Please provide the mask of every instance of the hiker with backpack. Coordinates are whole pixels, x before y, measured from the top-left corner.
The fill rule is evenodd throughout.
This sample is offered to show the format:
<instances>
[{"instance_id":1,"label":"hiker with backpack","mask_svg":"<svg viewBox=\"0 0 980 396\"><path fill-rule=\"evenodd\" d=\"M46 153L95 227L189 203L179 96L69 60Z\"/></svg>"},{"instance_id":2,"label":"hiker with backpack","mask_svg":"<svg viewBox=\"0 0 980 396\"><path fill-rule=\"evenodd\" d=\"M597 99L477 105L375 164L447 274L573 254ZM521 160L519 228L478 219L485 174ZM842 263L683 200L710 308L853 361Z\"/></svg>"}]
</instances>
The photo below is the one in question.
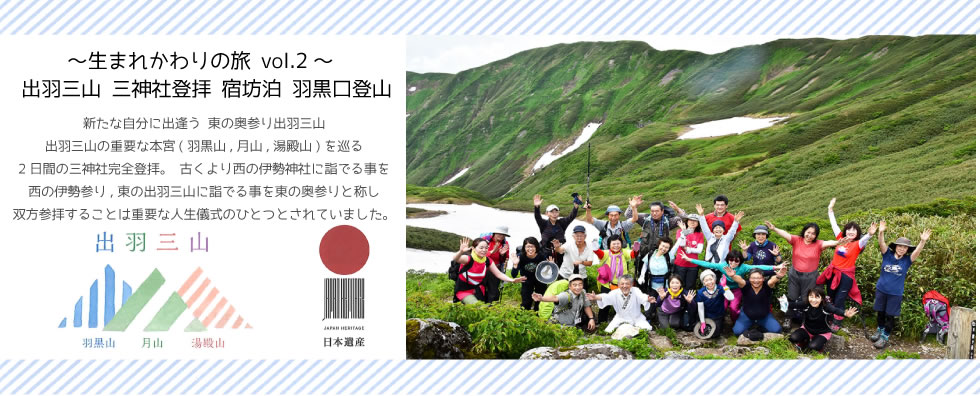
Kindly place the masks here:
<instances>
[{"instance_id":1,"label":"hiker with backpack","mask_svg":"<svg viewBox=\"0 0 980 396\"><path fill-rule=\"evenodd\" d=\"M498 226L496 229L489 233L480 236L481 238L486 239L489 243L487 256L496 266L499 271L504 272L509 261L509 253L510 249L508 241L506 239L509 235L507 226ZM495 277L490 277L486 279L487 297L487 302L494 302L499 300L501 295L500 290L500 281Z\"/></svg>"},{"instance_id":2,"label":"hiker with backpack","mask_svg":"<svg viewBox=\"0 0 980 396\"><path fill-rule=\"evenodd\" d=\"M810 350L821 352L832 336L831 329L829 325L833 319L833 315L840 315L849 318L855 315L859 309L853 307L843 310L826 301L822 289L818 287L813 287L807 293L807 302L795 301L788 301L789 306L800 311L803 317L803 324L789 335L789 341L803 351Z\"/></svg>"},{"instance_id":3,"label":"hiker with backpack","mask_svg":"<svg viewBox=\"0 0 980 396\"><path fill-rule=\"evenodd\" d=\"M858 287L856 273L856 260L875 233L877 228L877 223L872 223L867 234L862 235L860 226L855 222L847 222L842 232L837 224L833 209L837 198L833 198L828 207L828 214L831 225L838 241L830 265L817 277L816 285L827 284L828 295L835 306L843 310L848 297L858 304L862 304L862 298ZM843 317L835 314L835 319L830 328L835 332L840 329Z\"/></svg>"},{"instance_id":4,"label":"hiker with backpack","mask_svg":"<svg viewBox=\"0 0 980 396\"><path fill-rule=\"evenodd\" d=\"M699 219L696 214L687 214L671 201L669 204L681 218L682 221L678 223L675 239L676 241L684 240L683 246L674 257L674 273L678 274L682 280L685 289L694 290L697 285L699 267L690 261L692 259L698 259L705 246L705 239L701 231ZM715 274L716 278L719 274Z\"/></svg>"},{"instance_id":5,"label":"hiker with backpack","mask_svg":"<svg viewBox=\"0 0 980 396\"><path fill-rule=\"evenodd\" d=\"M640 245L639 248L639 257L644 257L652 251L656 250L659 245L659 241L665 238L670 239L670 230L677 227L674 216L668 210L662 202L656 201L650 204L650 214L638 214L638 219L635 223L641 227ZM633 208L627 208L625 215L627 217L632 217L632 212ZM642 203L642 195L638 195L639 200L638 205Z\"/></svg>"},{"instance_id":6,"label":"hiker with backpack","mask_svg":"<svg viewBox=\"0 0 980 396\"><path fill-rule=\"evenodd\" d=\"M591 303L586 296L584 289L585 278L583 275L573 274L568 281L568 289L553 296L544 296L539 293L533 293L531 296L535 302L550 302L555 304L549 320L556 323L566 326L576 326L581 328L582 330L590 333L595 331L597 323L591 307Z\"/></svg>"},{"instance_id":7,"label":"hiker with backpack","mask_svg":"<svg viewBox=\"0 0 980 396\"><path fill-rule=\"evenodd\" d=\"M579 209L579 204L575 203L569 216L565 217L560 217L559 207L553 204L548 206L546 210L547 219L543 219L541 215L541 207L543 200L540 194L533 196L534 212L534 218L541 234L540 243L542 250L541 254L546 257L552 256L556 259L555 263L561 266L563 263L563 258L561 254L554 254L552 240L558 240L560 244L566 243L565 231L570 224L575 220Z\"/></svg>"},{"instance_id":8,"label":"hiker with backpack","mask_svg":"<svg viewBox=\"0 0 980 396\"><path fill-rule=\"evenodd\" d=\"M653 296L648 296L633 286L633 277L627 273L621 275L617 280L618 288L606 293L596 294L588 293L587 298L591 301L597 301L599 308L614 308L616 314L605 329L606 333L613 333L621 324L629 324L641 329L652 330L652 326L647 321L643 312L648 309L655 300Z\"/></svg>"},{"instance_id":9,"label":"hiker with backpack","mask_svg":"<svg viewBox=\"0 0 980 396\"><path fill-rule=\"evenodd\" d=\"M553 257L545 258L540 252L541 250L537 239L533 237L524 238L523 245L523 249L511 259L512 270L510 276L515 277L519 274L527 279L521 286L521 305L523 309L538 311L539 304L532 297L532 293L544 293L548 285L537 280L535 274L538 264L546 260L554 262Z\"/></svg>"},{"instance_id":10,"label":"hiker with backpack","mask_svg":"<svg viewBox=\"0 0 980 396\"><path fill-rule=\"evenodd\" d=\"M498 279L510 283L521 283L525 281L526 277L511 278L499 270L496 264L487 256L489 244L485 239L479 238L471 241L467 238L462 238L460 242L460 248L453 258L453 263L450 267L449 272L450 278L455 280L454 291L454 302L461 302L465 304L474 304L480 302L488 302L485 282L488 272Z\"/></svg>"},{"instance_id":11,"label":"hiker with backpack","mask_svg":"<svg viewBox=\"0 0 980 396\"><path fill-rule=\"evenodd\" d=\"M788 273L787 294L788 300L802 302L806 295L807 291L816 286L816 280L819 274L820 255L823 249L836 246L838 242L837 240L829 241L818 239L821 228L815 223L808 223L804 225L800 232L799 236L789 234L787 231L778 228L769 221L764 222L769 229L789 242L792 247L792 267ZM802 315L798 310L792 309L784 320L782 326L788 330L792 326L793 322L802 323Z\"/></svg>"},{"instance_id":12,"label":"hiker with backpack","mask_svg":"<svg viewBox=\"0 0 980 396\"><path fill-rule=\"evenodd\" d=\"M780 268L776 275L766 281L761 270L753 269L748 274L748 280L737 274L734 268L727 266L724 269L726 275L734 280L741 289L742 297L742 309L733 326L733 333L738 336L745 332L753 325L761 326L766 332L777 333L781 332L781 327L774 317L771 312L771 304L773 289L786 274L786 267Z\"/></svg>"},{"instance_id":13,"label":"hiker with backpack","mask_svg":"<svg viewBox=\"0 0 980 396\"><path fill-rule=\"evenodd\" d=\"M661 201L655 201L650 204L650 214L639 214L635 223L640 226L642 230L641 235L642 245L650 249L654 249L657 245L657 240L670 237L670 230L677 227L674 217ZM631 207L625 211L625 217L632 217L633 208ZM638 206L642 201L642 195L638 195Z\"/></svg>"},{"instance_id":14,"label":"hiker with backpack","mask_svg":"<svg viewBox=\"0 0 980 396\"><path fill-rule=\"evenodd\" d=\"M586 226L578 225L573 228L573 240L560 245L557 239L552 239L552 249L557 256L563 256L559 271L559 276L564 279L568 280L574 274L579 274L587 277L587 267L591 266L599 262L599 259L594 252L588 245L585 240L586 234Z\"/></svg>"},{"instance_id":15,"label":"hiker with backpack","mask_svg":"<svg viewBox=\"0 0 980 396\"><path fill-rule=\"evenodd\" d=\"M613 235L608 238L609 250L596 250L594 251L599 260L599 264L597 278L597 282L600 286L600 293L607 293L619 288L618 281L623 274L630 274L630 287L634 284L632 275L634 272L633 268L636 252L629 249L623 248L624 244L621 235ZM598 320L604 323L608 318L611 308L600 309Z\"/></svg>"},{"instance_id":16,"label":"hiker with backpack","mask_svg":"<svg viewBox=\"0 0 980 396\"><path fill-rule=\"evenodd\" d=\"M638 219L637 205L642 201L638 196L633 196L629 202L629 206L632 210L630 219L625 220L621 220L622 209L615 205L609 205L605 213L609 219L605 221L593 218L591 210L592 206L588 202L585 206L586 210L586 216L585 221L591 224L599 230L601 241L601 249L609 249L608 238L614 235L620 235L625 245L630 245L628 233Z\"/></svg>"},{"instance_id":17,"label":"hiker with backpack","mask_svg":"<svg viewBox=\"0 0 980 396\"><path fill-rule=\"evenodd\" d=\"M922 252L927 241L931 235L931 229L925 229L920 236L920 240L911 253L908 251L914 247L909 238L899 237L896 241L886 245L884 235L887 224L883 221L879 224L878 235L879 248L882 255L881 273L876 285L874 309L877 313L877 332L871 338L876 348L881 349L886 347L894 326L895 321L900 314L906 278L912 264Z\"/></svg>"}]
</instances>

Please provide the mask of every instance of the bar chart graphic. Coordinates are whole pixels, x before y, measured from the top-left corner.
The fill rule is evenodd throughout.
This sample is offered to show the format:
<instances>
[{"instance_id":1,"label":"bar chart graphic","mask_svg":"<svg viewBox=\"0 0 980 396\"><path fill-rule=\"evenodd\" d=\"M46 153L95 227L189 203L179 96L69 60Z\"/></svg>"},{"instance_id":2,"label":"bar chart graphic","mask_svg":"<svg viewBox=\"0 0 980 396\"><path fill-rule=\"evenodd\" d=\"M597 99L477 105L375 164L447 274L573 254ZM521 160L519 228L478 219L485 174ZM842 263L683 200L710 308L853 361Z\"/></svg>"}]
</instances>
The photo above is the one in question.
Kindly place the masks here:
<instances>
[{"instance_id":1,"label":"bar chart graphic","mask_svg":"<svg viewBox=\"0 0 980 396\"><path fill-rule=\"evenodd\" d=\"M59 324L58 328L98 328L102 322L104 331L125 331L131 328L140 328L148 332L168 331L180 327L186 332L199 332L211 329L248 329L252 327L212 282L210 278L203 276L203 270L199 267L183 282L178 290L167 293L163 288L166 281L159 269L155 269L135 290L125 281L121 282L121 289L117 295L115 270L107 264L104 278L94 280L87 295L80 296L75 304L69 327L68 315ZM100 283L104 292L100 294ZM115 308L118 301L119 309Z\"/></svg>"},{"instance_id":2,"label":"bar chart graphic","mask_svg":"<svg viewBox=\"0 0 980 396\"><path fill-rule=\"evenodd\" d=\"M72 320L71 327L78 328L98 328L100 322L104 325L108 324L114 317L116 313L116 301L122 306L131 298L132 287L125 281L121 281L121 286L118 290L114 271L110 264L104 267L104 278L96 279L92 282L87 295L80 296L74 306L73 313L70 317ZM69 326L67 315L59 324L58 328L65 328ZM100 283L104 292L100 294ZM87 296L88 304L84 303Z\"/></svg>"}]
</instances>

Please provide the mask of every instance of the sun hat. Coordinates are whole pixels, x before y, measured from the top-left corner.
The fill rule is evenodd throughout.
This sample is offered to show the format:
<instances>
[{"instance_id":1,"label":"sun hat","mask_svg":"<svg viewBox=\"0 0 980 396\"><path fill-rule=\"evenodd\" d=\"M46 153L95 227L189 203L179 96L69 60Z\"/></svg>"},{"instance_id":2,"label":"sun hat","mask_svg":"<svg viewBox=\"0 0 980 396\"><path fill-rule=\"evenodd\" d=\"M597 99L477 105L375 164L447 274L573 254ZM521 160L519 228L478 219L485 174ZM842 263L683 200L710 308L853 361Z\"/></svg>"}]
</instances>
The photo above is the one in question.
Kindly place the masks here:
<instances>
[{"instance_id":1,"label":"sun hat","mask_svg":"<svg viewBox=\"0 0 980 396\"><path fill-rule=\"evenodd\" d=\"M769 231L767 226L763 225L760 225L756 227L753 233L754 234L762 233L768 235L769 235Z\"/></svg>"},{"instance_id":2,"label":"sun hat","mask_svg":"<svg viewBox=\"0 0 980 396\"><path fill-rule=\"evenodd\" d=\"M553 282L557 279L558 275L558 266L556 263L549 261L545 261L538 264L535 271L535 278L540 282L544 284L549 284Z\"/></svg>"},{"instance_id":3,"label":"sun hat","mask_svg":"<svg viewBox=\"0 0 980 396\"><path fill-rule=\"evenodd\" d=\"M559 208L557 205L553 204L552 204L547 207L546 212L549 212L553 210L559 210Z\"/></svg>"},{"instance_id":4,"label":"sun hat","mask_svg":"<svg viewBox=\"0 0 980 396\"><path fill-rule=\"evenodd\" d=\"M716 220L712 222L711 227L712 231L715 227L720 226L724 228L725 228L725 223L721 220Z\"/></svg>"},{"instance_id":5,"label":"sun hat","mask_svg":"<svg viewBox=\"0 0 980 396\"><path fill-rule=\"evenodd\" d=\"M506 226L499 226L491 232L493 233L491 234L502 234L508 237L510 237L509 232L508 234L509 228Z\"/></svg>"},{"instance_id":6,"label":"sun hat","mask_svg":"<svg viewBox=\"0 0 980 396\"><path fill-rule=\"evenodd\" d=\"M896 250L896 246L899 245L908 246L906 247L912 248L916 245L911 244L913 243L907 238L903 237L899 237L896 241L890 244L889 247L893 252Z\"/></svg>"},{"instance_id":7,"label":"sun hat","mask_svg":"<svg viewBox=\"0 0 980 396\"><path fill-rule=\"evenodd\" d=\"M618 206L614 205L609 205L605 213L608 215L609 213L613 212L617 212L622 213L622 211Z\"/></svg>"}]
</instances>

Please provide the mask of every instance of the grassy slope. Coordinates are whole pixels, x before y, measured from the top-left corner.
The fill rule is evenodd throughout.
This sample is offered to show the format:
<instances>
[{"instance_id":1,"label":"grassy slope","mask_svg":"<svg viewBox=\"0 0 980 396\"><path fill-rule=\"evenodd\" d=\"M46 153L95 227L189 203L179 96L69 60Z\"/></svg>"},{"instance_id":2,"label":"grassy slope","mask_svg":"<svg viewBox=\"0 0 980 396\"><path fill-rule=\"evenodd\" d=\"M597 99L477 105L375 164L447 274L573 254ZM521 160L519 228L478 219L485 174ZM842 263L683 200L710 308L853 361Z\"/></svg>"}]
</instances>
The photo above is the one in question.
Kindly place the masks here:
<instances>
[{"instance_id":1,"label":"grassy slope","mask_svg":"<svg viewBox=\"0 0 980 396\"><path fill-rule=\"evenodd\" d=\"M792 208L795 215L819 214L826 198L839 195L842 204L859 208L905 205L941 197L963 198L975 194L975 46L969 37L929 36L917 38L873 37L837 42L826 40L782 40L760 46L744 47L713 56L681 51L658 52L637 42L569 44L534 50L455 75L409 74L409 83L421 86L409 102L409 182L439 184L465 165L472 169L454 183L495 197L511 189L552 140L570 139L588 121L605 120L593 139L592 195L598 204L623 203L629 193L643 193L648 199L668 196L686 208L723 191L750 214ZM533 194L541 192L550 200L564 200L573 191L584 192L585 151L583 147L522 182L499 206L524 209ZM789 122L763 132L696 141L672 140L689 123L745 114L793 114ZM668 84L660 86L661 79L673 69L683 70ZM875 190L856 191L852 186L876 185Z\"/></svg>"}]
</instances>

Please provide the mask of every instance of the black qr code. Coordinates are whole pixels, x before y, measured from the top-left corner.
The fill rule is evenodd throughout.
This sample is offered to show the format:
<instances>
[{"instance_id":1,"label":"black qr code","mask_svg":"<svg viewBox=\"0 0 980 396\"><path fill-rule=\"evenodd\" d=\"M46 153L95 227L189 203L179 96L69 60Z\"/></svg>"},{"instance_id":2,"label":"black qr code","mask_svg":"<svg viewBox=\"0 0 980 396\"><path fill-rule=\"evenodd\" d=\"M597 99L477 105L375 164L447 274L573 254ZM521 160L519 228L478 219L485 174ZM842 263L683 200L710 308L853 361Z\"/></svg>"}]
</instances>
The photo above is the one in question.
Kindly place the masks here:
<instances>
[{"instance_id":1,"label":"black qr code","mask_svg":"<svg viewBox=\"0 0 980 396\"><path fill-rule=\"evenodd\" d=\"M365 283L363 278L324 278L324 306L323 319L364 319L364 305Z\"/></svg>"}]
</instances>

